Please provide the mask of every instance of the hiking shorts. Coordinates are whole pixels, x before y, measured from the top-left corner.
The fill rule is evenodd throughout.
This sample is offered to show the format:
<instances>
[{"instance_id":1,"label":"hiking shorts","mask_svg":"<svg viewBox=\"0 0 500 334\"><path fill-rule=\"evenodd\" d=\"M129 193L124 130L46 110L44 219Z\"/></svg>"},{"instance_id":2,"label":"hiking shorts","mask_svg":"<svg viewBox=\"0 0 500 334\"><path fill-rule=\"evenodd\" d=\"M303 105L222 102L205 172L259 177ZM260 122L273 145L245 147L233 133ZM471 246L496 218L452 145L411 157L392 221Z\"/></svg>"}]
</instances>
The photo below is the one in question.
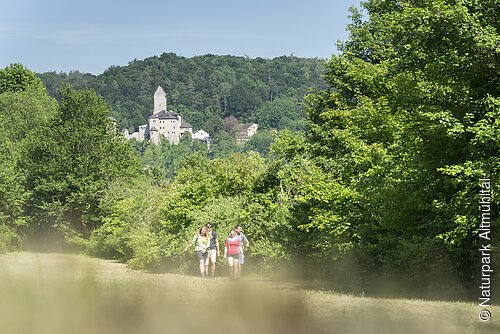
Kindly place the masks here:
<instances>
[{"instance_id":1,"label":"hiking shorts","mask_svg":"<svg viewBox=\"0 0 500 334\"><path fill-rule=\"evenodd\" d=\"M212 263L216 263L217 252L216 249L210 249L208 252L208 256L210 260Z\"/></svg>"},{"instance_id":2,"label":"hiking shorts","mask_svg":"<svg viewBox=\"0 0 500 334\"><path fill-rule=\"evenodd\" d=\"M208 252L203 253L200 251L196 251L195 253L199 261L204 260L206 260L208 256Z\"/></svg>"}]
</instances>

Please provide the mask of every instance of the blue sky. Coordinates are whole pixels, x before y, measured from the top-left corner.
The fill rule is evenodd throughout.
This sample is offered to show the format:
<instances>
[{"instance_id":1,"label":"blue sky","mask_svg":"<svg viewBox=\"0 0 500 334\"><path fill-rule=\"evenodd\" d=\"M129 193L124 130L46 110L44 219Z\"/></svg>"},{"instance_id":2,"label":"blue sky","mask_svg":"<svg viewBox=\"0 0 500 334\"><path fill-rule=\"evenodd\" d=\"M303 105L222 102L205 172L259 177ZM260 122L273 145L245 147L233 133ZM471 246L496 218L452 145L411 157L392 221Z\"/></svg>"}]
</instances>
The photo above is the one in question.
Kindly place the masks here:
<instances>
[{"instance_id":1,"label":"blue sky","mask_svg":"<svg viewBox=\"0 0 500 334\"><path fill-rule=\"evenodd\" d=\"M0 0L0 69L14 62L20 62L36 72L76 70L98 74L112 65L125 65L133 59L141 59L166 52L171 52L188 57L210 53L269 58L293 54L299 57L316 57L327 58L336 51L336 41L347 39L348 8L353 5L359 6L359 0L215 0L121 0Z\"/></svg>"}]
</instances>

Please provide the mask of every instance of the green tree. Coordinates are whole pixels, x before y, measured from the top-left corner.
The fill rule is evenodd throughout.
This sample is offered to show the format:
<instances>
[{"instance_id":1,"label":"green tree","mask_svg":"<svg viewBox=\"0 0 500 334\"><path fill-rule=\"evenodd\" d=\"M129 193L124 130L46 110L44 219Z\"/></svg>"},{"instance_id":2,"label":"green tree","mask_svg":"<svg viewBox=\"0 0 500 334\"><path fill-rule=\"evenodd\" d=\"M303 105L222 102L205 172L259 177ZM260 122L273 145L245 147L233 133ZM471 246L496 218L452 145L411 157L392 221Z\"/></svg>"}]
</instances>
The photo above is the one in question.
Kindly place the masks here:
<instances>
[{"instance_id":1,"label":"green tree","mask_svg":"<svg viewBox=\"0 0 500 334\"><path fill-rule=\"evenodd\" d=\"M4 92L17 92L29 90L45 93L46 89L41 80L37 77L35 73L31 71L21 64L17 63L6 67L0 71L0 94Z\"/></svg>"},{"instance_id":2,"label":"green tree","mask_svg":"<svg viewBox=\"0 0 500 334\"><path fill-rule=\"evenodd\" d=\"M15 151L15 146L10 142L3 132L0 132L0 225L0 253L17 248L19 239L16 228L25 224L25 219L23 209L27 199L27 194L23 186L25 176L18 172L17 166L19 152Z\"/></svg>"},{"instance_id":3,"label":"green tree","mask_svg":"<svg viewBox=\"0 0 500 334\"><path fill-rule=\"evenodd\" d=\"M26 230L26 226L29 219L29 214L26 210L31 193L30 185L26 182L30 172L24 167L29 163L28 150L45 135L49 122L56 116L56 104L54 100L46 95L44 87L34 73L20 64L15 64L0 71L0 221L0 252L20 247L22 238Z\"/></svg>"},{"instance_id":4,"label":"green tree","mask_svg":"<svg viewBox=\"0 0 500 334\"><path fill-rule=\"evenodd\" d=\"M292 98L286 97L281 97L265 103L256 112L256 119L260 122L259 124L262 128L271 129L305 130L306 120L305 113L302 111L298 102Z\"/></svg>"},{"instance_id":5,"label":"green tree","mask_svg":"<svg viewBox=\"0 0 500 334\"><path fill-rule=\"evenodd\" d=\"M45 138L30 149L31 164L26 167L30 172L27 182L33 185L30 207L33 212L34 222L44 231L55 225L62 229L87 234L100 224L99 204L112 182L119 179L133 177L139 174L139 164L130 147L121 134L117 132L109 117L110 111L109 106L91 90L76 91L66 85L61 92L62 99L58 116L53 122Z\"/></svg>"},{"instance_id":6,"label":"green tree","mask_svg":"<svg viewBox=\"0 0 500 334\"><path fill-rule=\"evenodd\" d=\"M411 277L402 287L407 292L412 288L432 289L433 284L453 285L442 278L459 277L461 285L471 289L474 285L475 251L478 245L475 233L478 221L476 193L481 175L498 176L498 112L498 47L498 22L493 19L494 2L455 1L368 1L363 4L368 16L365 20L360 11L353 9L349 40L340 45L340 54L331 58L327 65L325 80L331 88L308 97L310 126L307 132L312 154L325 171L330 171L342 187L357 195L350 202L350 217L336 203L330 209L342 213L340 218L350 226L344 233L357 246L352 249L368 271Z\"/></svg>"},{"instance_id":7,"label":"green tree","mask_svg":"<svg viewBox=\"0 0 500 334\"><path fill-rule=\"evenodd\" d=\"M94 230L88 240L79 239L89 253L96 255L127 261L132 268L145 268L161 262L161 254L159 246L162 233L162 219L161 204L164 195L165 189L157 186L151 178L143 176L135 178L131 181L125 180L118 180L110 185L109 190L102 199L100 203L100 208L103 218L103 223L99 228Z\"/></svg>"},{"instance_id":8,"label":"green tree","mask_svg":"<svg viewBox=\"0 0 500 334\"><path fill-rule=\"evenodd\" d=\"M0 221L8 221L15 225L24 224L26 217L24 209L30 194L30 185L25 182L30 173L25 167L30 157L25 153L46 134L49 122L56 116L56 105L52 98L30 90L19 92L7 92L0 94L0 132L3 138L0 142L2 173L0 185L1 203L0 216L4 217Z\"/></svg>"},{"instance_id":9,"label":"green tree","mask_svg":"<svg viewBox=\"0 0 500 334\"><path fill-rule=\"evenodd\" d=\"M275 138L276 134L271 131L261 130L251 137L249 141L245 143L244 147L244 151L252 150L257 152L265 157L269 154L270 148Z\"/></svg>"},{"instance_id":10,"label":"green tree","mask_svg":"<svg viewBox=\"0 0 500 334\"><path fill-rule=\"evenodd\" d=\"M211 144L211 148L209 154L210 157L217 158L226 157L234 153L239 151L239 147L236 144L235 139L231 135L224 131L221 131L215 135Z\"/></svg>"},{"instance_id":11,"label":"green tree","mask_svg":"<svg viewBox=\"0 0 500 334\"><path fill-rule=\"evenodd\" d=\"M212 136L213 136L217 133L223 129L223 121L220 117L216 116L210 116L205 122L202 126L203 131L204 130Z\"/></svg>"}]
</instances>

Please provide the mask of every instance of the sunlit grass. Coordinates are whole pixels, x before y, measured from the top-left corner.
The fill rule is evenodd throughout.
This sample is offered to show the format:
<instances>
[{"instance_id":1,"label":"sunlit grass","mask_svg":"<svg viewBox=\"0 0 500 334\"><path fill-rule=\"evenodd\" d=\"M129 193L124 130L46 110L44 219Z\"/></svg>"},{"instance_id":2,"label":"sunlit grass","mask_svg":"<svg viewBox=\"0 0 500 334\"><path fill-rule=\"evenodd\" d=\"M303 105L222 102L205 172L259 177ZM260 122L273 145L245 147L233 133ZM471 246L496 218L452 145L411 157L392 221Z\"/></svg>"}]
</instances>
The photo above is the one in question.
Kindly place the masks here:
<instances>
[{"instance_id":1,"label":"sunlit grass","mask_svg":"<svg viewBox=\"0 0 500 334\"><path fill-rule=\"evenodd\" d=\"M222 278L212 281L194 277L166 274L153 274L137 271L130 271L122 264L76 255L54 254L17 253L0 256L0 334L117 333L361 333L499 333L500 323L496 318L500 315L500 307L490 308L494 316L489 323L481 323L478 318L479 307L471 303L432 302L417 300L395 300L357 297L332 293L296 290L289 285L272 285L249 280L234 283Z\"/></svg>"}]
</instances>

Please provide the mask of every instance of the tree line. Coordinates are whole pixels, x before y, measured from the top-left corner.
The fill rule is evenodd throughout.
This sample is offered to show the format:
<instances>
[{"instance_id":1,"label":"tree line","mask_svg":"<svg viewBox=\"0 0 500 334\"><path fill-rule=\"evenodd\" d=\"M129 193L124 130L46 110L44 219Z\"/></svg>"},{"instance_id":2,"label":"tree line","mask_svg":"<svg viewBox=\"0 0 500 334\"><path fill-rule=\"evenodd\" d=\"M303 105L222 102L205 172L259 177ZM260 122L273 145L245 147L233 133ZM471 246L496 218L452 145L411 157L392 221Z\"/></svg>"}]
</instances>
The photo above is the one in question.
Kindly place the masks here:
<instances>
[{"instance_id":1,"label":"tree line","mask_svg":"<svg viewBox=\"0 0 500 334\"><path fill-rule=\"evenodd\" d=\"M363 11L352 8L348 40L339 44L339 53L326 62L324 78L327 88L305 95L306 126L304 131L278 130L265 156L249 149L217 156L187 139L176 147L166 146L135 148L138 143L125 142L113 129L108 118L112 109L95 92L62 86L57 102L46 95L45 88L34 74L17 64L0 71L0 166L0 247L8 249L31 236L42 237L46 231L57 231L61 238L89 253L125 261L133 268L185 270L190 261L186 254L178 253L198 227L211 221L222 235L235 224L243 225L252 242L248 258L256 269L285 273L296 278L322 279L339 289L370 294L402 295L432 298L477 299L480 271L478 226L482 218L478 209L479 178L491 178L492 194L499 193L498 179L500 164L500 124L498 30L495 1L365 1ZM500 221L494 209L489 217L493 229ZM493 195L491 206L498 207L500 201ZM499 236L493 233L492 245L498 244ZM171 166L168 173L157 166ZM493 248L493 257L500 255L497 247Z\"/></svg>"},{"instance_id":2,"label":"tree line","mask_svg":"<svg viewBox=\"0 0 500 334\"><path fill-rule=\"evenodd\" d=\"M171 53L163 53L162 55L133 61L126 66L112 66L103 73L97 76L76 71L65 73L50 72L39 74L48 91L49 95L59 99L58 89L62 83L69 83L75 88L92 88L109 103L120 128L124 127L133 132L139 125L146 124L147 119L152 113L152 96L158 85L162 86L167 94L168 108L180 113L196 130L201 128L213 135L222 130L222 119L231 116L236 117L241 123L256 122L263 128L282 129L286 128L303 129L305 124L305 117L300 104L303 100L303 96L310 90L325 87L321 76L324 72L324 59L300 58L292 56L284 56L271 59L230 56L206 55L187 58Z\"/></svg>"}]
</instances>

